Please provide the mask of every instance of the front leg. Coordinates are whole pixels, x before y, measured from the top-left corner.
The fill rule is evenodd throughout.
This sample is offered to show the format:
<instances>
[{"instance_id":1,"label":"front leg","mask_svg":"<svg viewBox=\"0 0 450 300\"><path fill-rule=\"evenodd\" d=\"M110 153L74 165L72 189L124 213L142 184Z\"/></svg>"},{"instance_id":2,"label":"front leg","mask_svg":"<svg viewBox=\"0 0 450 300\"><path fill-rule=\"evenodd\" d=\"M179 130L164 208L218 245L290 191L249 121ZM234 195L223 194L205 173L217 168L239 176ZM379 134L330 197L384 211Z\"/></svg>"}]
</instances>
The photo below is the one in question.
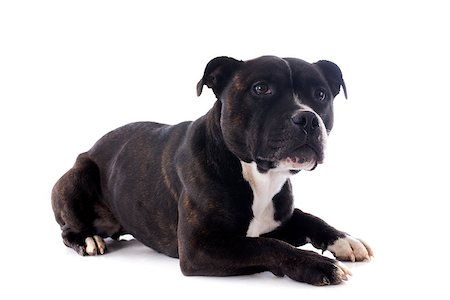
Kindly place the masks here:
<instances>
[{"instance_id":1,"label":"front leg","mask_svg":"<svg viewBox=\"0 0 450 300\"><path fill-rule=\"evenodd\" d=\"M322 220L310 214L305 213L298 209L295 209L291 218L282 226L276 230L263 236L275 238L285 241L297 247L305 244L309 242L315 247L324 251L329 250L337 259L345 261L363 261L368 260L373 256L373 252L367 243L366 243L332 227Z\"/></svg>"},{"instance_id":2,"label":"front leg","mask_svg":"<svg viewBox=\"0 0 450 300\"><path fill-rule=\"evenodd\" d=\"M214 206L208 206L208 210L201 211L200 201L193 201L184 195L180 198L179 211L178 236L178 247L181 271L188 276L227 276L251 274L265 271L269 271L278 276L287 276L294 280L315 285L323 285L338 284L346 280L350 272L344 265L337 261L323 256L311 251L300 250L285 242L273 238L257 237L246 237L241 233L235 231L236 222L230 222L232 215L217 212ZM213 201L201 201L211 203Z\"/></svg>"},{"instance_id":3,"label":"front leg","mask_svg":"<svg viewBox=\"0 0 450 300\"><path fill-rule=\"evenodd\" d=\"M180 267L185 276L226 276L245 275L268 271L277 276L287 276L293 280L319 286L339 284L347 280L347 276L351 274L347 267L335 260L320 255L314 252L297 249L287 243L275 239L258 237L254 238L242 237L227 237L221 236L220 238L192 236L187 240L181 237L180 254Z\"/></svg>"}]
</instances>

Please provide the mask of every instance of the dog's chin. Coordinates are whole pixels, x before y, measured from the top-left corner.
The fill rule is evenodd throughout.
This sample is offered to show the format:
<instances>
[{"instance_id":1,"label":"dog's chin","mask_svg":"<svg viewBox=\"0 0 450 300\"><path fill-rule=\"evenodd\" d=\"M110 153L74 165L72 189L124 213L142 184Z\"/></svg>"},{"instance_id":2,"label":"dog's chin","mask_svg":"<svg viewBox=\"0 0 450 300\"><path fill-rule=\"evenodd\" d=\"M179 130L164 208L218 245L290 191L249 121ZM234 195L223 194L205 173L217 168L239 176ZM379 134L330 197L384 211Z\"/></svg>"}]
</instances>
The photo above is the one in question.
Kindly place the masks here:
<instances>
[{"instance_id":1,"label":"dog's chin","mask_svg":"<svg viewBox=\"0 0 450 300\"><path fill-rule=\"evenodd\" d=\"M278 166L278 167L283 169L287 169L293 172L303 170L311 171L315 169L317 165L322 163L323 158L312 148L308 146L302 146L293 152L289 154L286 158L280 160Z\"/></svg>"},{"instance_id":2,"label":"dog's chin","mask_svg":"<svg viewBox=\"0 0 450 300\"><path fill-rule=\"evenodd\" d=\"M288 153L277 158L267 159L259 156L256 161L258 169L261 173L265 173L272 169L280 171L290 171L293 175L301 170L313 171L317 166L323 162L323 151L317 151L312 147L308 145L305 145L300 147L295 150Z\"/></svg>"},{"instance_id":3,"label":"dog's chin","mask_svg":"<svg viewBox=\"0 0 450 300\"><path fill-rule=\"evenodd\" d=\"M318 164L317 160L313 159L306 161L300 162L296 159L294 160L290 158L286 158L288 159L281 160L278 165L278 168L288 170L295 174L297 172L301 170L311 171L315 169L316 168Z\"/></svg>"}]
</instances>

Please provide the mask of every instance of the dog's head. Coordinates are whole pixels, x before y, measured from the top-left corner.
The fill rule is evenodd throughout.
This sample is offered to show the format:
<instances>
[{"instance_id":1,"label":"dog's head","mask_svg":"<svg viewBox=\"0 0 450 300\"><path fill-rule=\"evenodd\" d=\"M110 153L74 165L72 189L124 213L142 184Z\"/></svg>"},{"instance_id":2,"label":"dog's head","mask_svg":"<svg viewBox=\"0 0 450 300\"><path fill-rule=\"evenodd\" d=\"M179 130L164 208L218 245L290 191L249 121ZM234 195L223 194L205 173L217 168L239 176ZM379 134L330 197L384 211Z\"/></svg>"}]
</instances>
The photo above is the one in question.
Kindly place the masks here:
<instances>
[{"instance_id":1,"label":"dog's head","mask_svg":"<svg viewBox=\"0 0 450 300\"><path fill-rule=\"evenodd\" d=\"M206 67L204 75L197 86L197 95L201 94L204 84L212 89L221 104L221 117L220 124L224 140L228 148L241 160L248 163L256 162L259 172L265 172L274 168L287 169L294 173L302 169L311 170L323 161L327 137L333 126L333 99L339 92L342 85L346 97L346 90L341 71L337 65L329 61L322 60L312 64L296 58L280 58L272 56L264 56L248 61L240 61L227 57L218 57L210 61Z\"/></svg>"}]
</instances>

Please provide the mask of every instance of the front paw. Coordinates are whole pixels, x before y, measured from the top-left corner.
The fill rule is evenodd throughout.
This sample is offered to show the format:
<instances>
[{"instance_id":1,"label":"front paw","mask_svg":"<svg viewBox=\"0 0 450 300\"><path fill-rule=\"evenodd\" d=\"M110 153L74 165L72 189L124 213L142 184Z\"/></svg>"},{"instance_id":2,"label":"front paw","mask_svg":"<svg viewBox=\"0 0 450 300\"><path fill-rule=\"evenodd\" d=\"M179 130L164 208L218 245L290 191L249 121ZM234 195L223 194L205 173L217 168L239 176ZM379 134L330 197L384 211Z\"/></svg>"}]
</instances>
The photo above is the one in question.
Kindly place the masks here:
<instances>
[{"instance_id":1,"label":"front paw","mask_svg":"<svg viewBox=\"0 0 450 300\"><path fill-rule=\"evenodd\" d=\"M325 257L313 252L300 250L298 254L302 255L291 261L290 261L285 265L282 273L294 280L318 286L331 285L336 285L348 280L348 276L352 274L349 269L344 265L336 260Z\"/></svg>"},{"instance_id":2,"label":"front paw","mask_svg":"<svg viewBox=\"0 0 450 300\"><path fill-rule=\"evenodd\" d=\"M356 262L354 261L367 261L374 256L372 250L368 244L362 240L358 239L346 234L344 237L338 239L332 244L326 248L339 260Z\"/></svg>"}]
</instances>

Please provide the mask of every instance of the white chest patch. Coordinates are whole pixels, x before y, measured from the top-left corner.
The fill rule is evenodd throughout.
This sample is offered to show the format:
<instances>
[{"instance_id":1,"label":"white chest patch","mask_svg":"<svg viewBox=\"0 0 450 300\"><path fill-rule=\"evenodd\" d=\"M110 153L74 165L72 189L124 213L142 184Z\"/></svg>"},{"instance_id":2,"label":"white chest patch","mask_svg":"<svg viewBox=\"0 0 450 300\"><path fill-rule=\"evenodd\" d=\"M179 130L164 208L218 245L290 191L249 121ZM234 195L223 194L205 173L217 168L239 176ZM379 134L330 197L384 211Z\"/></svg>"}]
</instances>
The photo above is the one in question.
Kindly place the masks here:
<instances>
[{"instance_id":1,"label":"white chest patch","mask_svg":"<svg viewBox=\"0 0 450 300\"><path fill-rule=\"evenodd\" d=\"M253 202L252 206L253 218L250 223L246 235L249 237L257 237L263 234L271 231L280 226L281 222L273 220L275 211L272 199L281 189L290 175L290 173L287 169L281 170L273 169L263 174L257 170L257 166L255 162L247 163L241 161L243 176L245 180L249 182L253 192Z\"/></svg>"}]
</instances>

